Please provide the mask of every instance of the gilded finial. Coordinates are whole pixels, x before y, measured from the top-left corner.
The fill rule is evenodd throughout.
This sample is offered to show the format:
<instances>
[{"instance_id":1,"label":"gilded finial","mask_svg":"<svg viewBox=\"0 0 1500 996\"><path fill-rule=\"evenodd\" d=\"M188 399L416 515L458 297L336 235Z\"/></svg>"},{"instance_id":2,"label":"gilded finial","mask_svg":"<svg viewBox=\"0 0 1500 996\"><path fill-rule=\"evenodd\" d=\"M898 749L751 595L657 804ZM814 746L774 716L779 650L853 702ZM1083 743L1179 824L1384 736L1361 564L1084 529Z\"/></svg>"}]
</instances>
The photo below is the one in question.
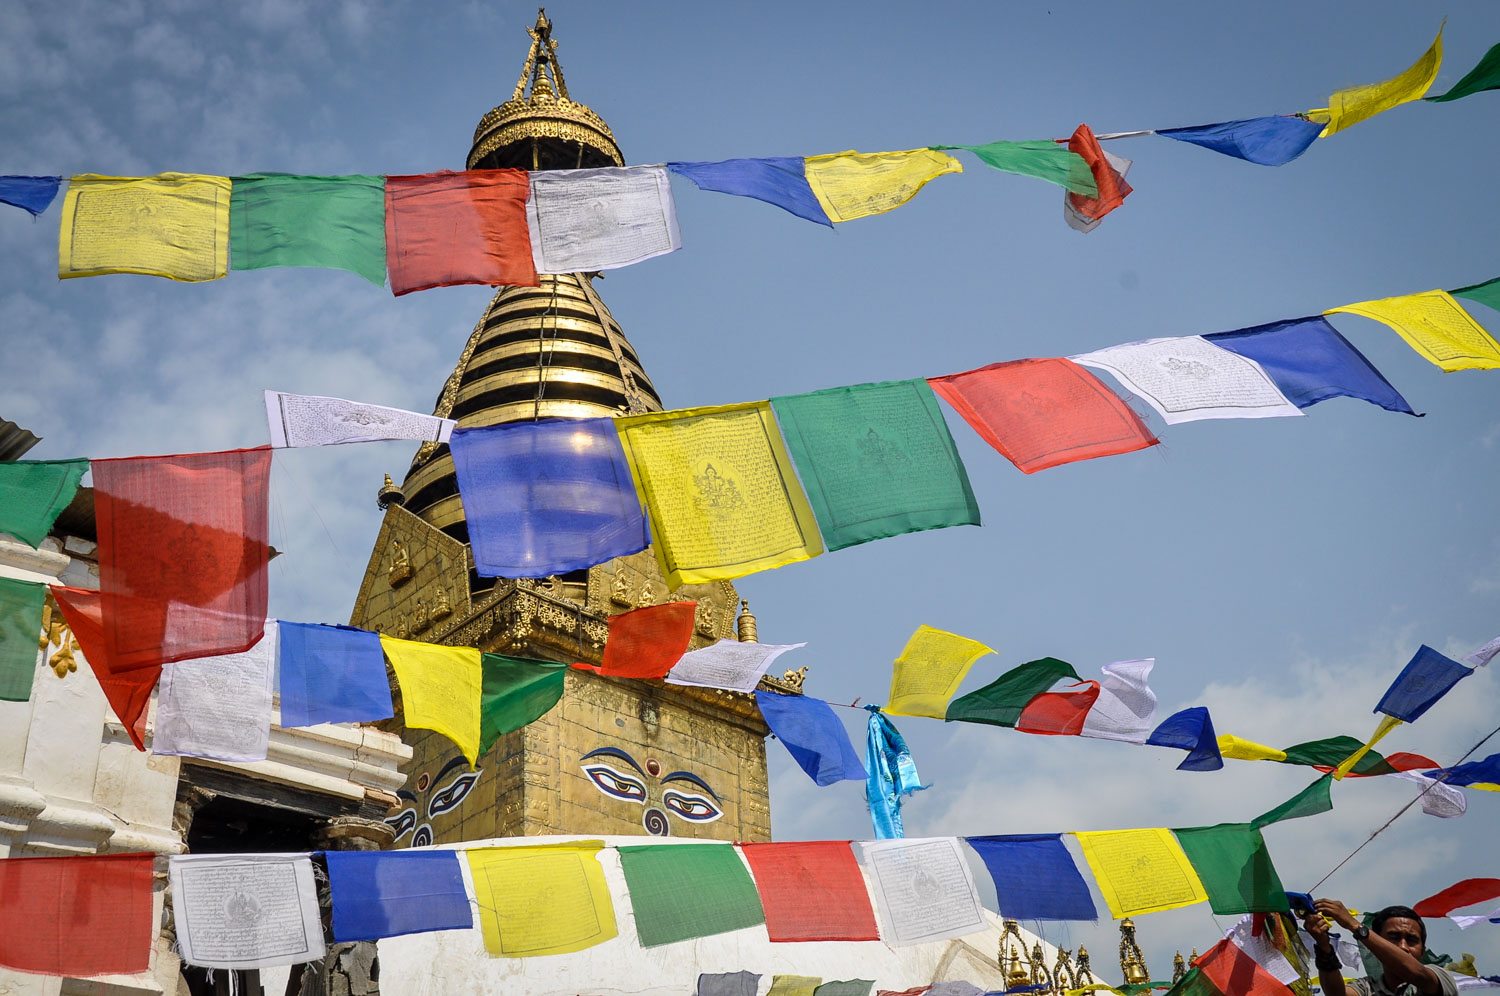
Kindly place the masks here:
<instances>
[{"instance_id":1,"label":"gilded finial","mask_svg":"<svg viewBox=\"0 0 1500 996\"><path fill-rule=\"evenodd\" d=\"M1174 985L1186 974L1186 966L1185 961L1179 949L1175 952L1173 962L1173 970L1172 981Z\"/></svg>"},{"instance_id":2,"label":"gilded finial","mask_svg":"<svg viewBox=\"0 0 1500 996\"><path fill-rule=\"evenodd\" d=\"M1029 985L1031 981L1030 967L1026 957L1024 941L1020 934L1018 922L1013 919L1005 919L996 962L1005 975L1007 988Z\"/></svg>"},{"instance_id":3,"label":"gilded finial","mask_svg":"<svg viewBox=\"0 0 1500 996\"><path fill-rule=\"evenodd\" d=\"M377 504L380 510L385 511L390 505L404 505L405 499L404 491L393 482L389 474L385 474L383 486L377 491Z\"/></svg>"},{"instance_id":4,"label":"gilded finial","mask_svg":"<svg viewBox=\"0 0 1500 996\"><path fill-rule=\"evenodd\" d=\"M1096 983L1091 971L1090 957L1085 946L1080 945L1075 962L1075 980L1077 989Z\"/></svg>"},{"instance_id":5,"label":"gilded finial","mask_svg":"<svg viewBox=\"0 0 1500 996\"><path fill-rule=\"evenodd\" d=\"M1141 984L1149 982L1150 978L1143 953L1136 939L1135 926L1131 919L1127 918L1120 921L1120 930L1119 959L1123 981L1128 984Z\"/></svg>"},{"instance_id":6,"label":"gilded finial","mask_svg":"<svg viewBox=\"0 0 1500 996\"><path fill-rule=\"evenodd\" d=\"M748 600L741 600L741 612L738 618L737 633L739 642L758 642L757 618L748 609Z\"/></svg>"}]
</instances>

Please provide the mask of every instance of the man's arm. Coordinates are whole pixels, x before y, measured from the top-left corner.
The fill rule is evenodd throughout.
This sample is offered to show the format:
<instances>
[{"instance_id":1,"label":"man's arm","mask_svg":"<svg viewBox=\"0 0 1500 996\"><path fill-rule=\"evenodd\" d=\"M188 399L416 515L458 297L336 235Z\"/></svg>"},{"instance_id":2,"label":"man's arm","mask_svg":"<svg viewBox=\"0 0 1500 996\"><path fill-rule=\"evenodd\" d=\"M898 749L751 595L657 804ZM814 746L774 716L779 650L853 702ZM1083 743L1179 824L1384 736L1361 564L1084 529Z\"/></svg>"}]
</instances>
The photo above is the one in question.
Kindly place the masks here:
<instances>
[{"instance_id":1,"label":"man's arm","mask_svg":"<svg viewBox=\"0 0 1500 996\"><path fill-rule=\"evenodd\" d=\"M1411 983L1425 996L1439 996L1443 991L1442 985L1434 971L1397 945L1378 934L1372 932L1361 942L1381 964L1392 989ZM1317 912L1352 931L1361 925L1340 901L1320 899L1315 902Z\"/></svg>"},{"instance_id":2,"label":"man's arm","mask_svg":"<svg viewBox=\"0 0 1500 996\"><path fill-rule=\"evenodd\" d=\"M1346 984L1338 957L1330 936L1330 925L1327 919L1314 909L1308 913L1304 920L1304 925L1314 940L1315 965L1318 969L1318 982L1325 996L1358 996L1357 991Z\"/></svg>"}]
</instances>

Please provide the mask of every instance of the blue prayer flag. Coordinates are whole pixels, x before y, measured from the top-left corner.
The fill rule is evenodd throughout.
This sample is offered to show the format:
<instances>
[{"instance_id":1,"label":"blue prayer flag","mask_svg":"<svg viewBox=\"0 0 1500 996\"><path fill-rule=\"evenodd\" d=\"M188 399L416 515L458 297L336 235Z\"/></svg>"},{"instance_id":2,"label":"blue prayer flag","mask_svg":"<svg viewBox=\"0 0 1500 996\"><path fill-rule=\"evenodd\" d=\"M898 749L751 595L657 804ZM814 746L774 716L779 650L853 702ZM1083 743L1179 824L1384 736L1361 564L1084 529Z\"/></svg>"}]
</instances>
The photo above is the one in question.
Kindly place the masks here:
<instances>
[{"instance_id":1,"label":"blue prayer flag","mask_svg":"<svg viewBox=\"0 0 1500 996\"><path fill-rule=\"evenodd\" d=\"M1457 786L1500 784L1500 752L1476 761L1460 764L1449 768L1423 773L1436 780Z\"/></svg>"},{"instance_id":2,"label":"blue prayer flag","mask_svg":"<svg viewBox=\"0 0 1500 996\"><path fill-rule=\"evenodd\" d=\"M1218 770L1224 766L1210 714L1205 707L1193 707L1174 714L1160 724L1146 741L1148 745L1171 747L1188 751L1188 756L1178 766L1177 770L1201 771Z\"/></svg>"},{"instance_id":3,"label":"blue prayer flag","mask_svg":"<svg viewBox=\"0 0 1500 996\"><path fill-rule=\"evenodd\" d=\"M1268 116L1215 124L1171 129L1157 130L1157 134L1206 148L1260 165L1279 166L1296 159L1315 141L1324 128L1323 124L1289 116Z\"/></svg>"},{"instance_id":4,"label":"blue prayer flag","mask_svg":"<svg viewBox=\"0 0 1500 996\"><path fill-rule=\"evenodd\" d=\"M281 726L287 728L327 723L371 722L393 717L393 707L379 634L352 627L280 621L279 636Z\"/></svg>"},{"instance_id":5,"label":"blue prayer flag","mask_svg":"<svg viewBox=\"0 0 1500 996\"><path fill-rule=\"evenodd\" d=\"M1386 692L1374 711L1411 723L1422 715L1460 680L1472 674L1472 669L1450 659L1423 644Z\"/></svg>"},{"instance_id":6,"label":"blue prayer flag","mask_svg":"<svg viewBox=\"0 0 1500 996\"><path fill-rule=\"evenodd\" d=\"M811 189L806 177L803 157L778 157L736 159L714 162L668 162L668 169L690 179L701 189L754 198L781 208L806 220L833 227L833 223Z\"/></svg>"},{"instance_id":7,"label":"blue prayer flag","mask_svg":"<svg viewBox=\"0 0 1500 996\"><path fill-rule=\"evenodd\" d=\"M815 698L756 691L757 703L767 724L806 773L821 787L842 780L864 780L866 772L843 725L826 702Z\"/></svg>"},{"instance_id":8,"label":"blue prayer flag","mask_svg":"<svg viewBox=\"0 0 1500 996\"><path fill-rule=\"evenodd\" d=\"M55 176L0 176L0 203L9 204L27 211L34 217L45 211L55 198L60 185L61 177Z\"/></svg>"},{"instance_id":9,"label":"blue prayer flag","mask_svg":"<svg viewBox=\"0 0 1500 996\"><path fill-rule=\"evenodd\" d=\"M371 940L420 932L473 928L474 922L456 851L427 851L405 850L389 852L325 851L331 892L333 937L336 942Z\"/></svg>"},{"instance_id":10,"label":"blue prayer flag","mask_svg":"<svg viewBox=\"0 0 1500 996\"><path fill-rule=\"evenodd\" d=\"M1058 834L1044 835L1001 835L964 838L982 859L995 884L999 909L1004 917L1020 920L1078 920L1097 921L1098 915L1088 887Z\"/></svg>"},{"instance_id":11,"label":"blue prayer flag","mask_svg":"<svg viewBox=\"0 0 1500 996\"><path fill-rule=\"evenodd\" d=\"M477 572L485 577L534 578L580 570L646 549L650 542L649 531L612 417L585 419L551 419L453 431L451 448Z\"/></svg>"},{"instance_id":12,"label":"blue prayer flag","mask_svg":"<svg viewBox=\"0 0 1500 996\"><path fill-rule=\"evenodd\" d=\"M921 784L909 749L899 732L877 706L871 705L865 707L870 714L868 722L866 765L868 771L866 794L877 839L904 838L904 821L901 813L903 797L928 787Z\"/></svg>"},{"instance_id":13,"label":"blue prayer flag","mask_svg":"<svg viewBox=\"0 0 1500 996\"><path fill-rule=\"evenodd\" d=\"M1260 364L1287 398L1301 409L1333 397L1344 396L1361 399L1391 411L1417 415L1407 402L1367 359L1320 315L1278 322L1232 331L1204 335L1205 340Z\"/></svg>"}]
</instances>

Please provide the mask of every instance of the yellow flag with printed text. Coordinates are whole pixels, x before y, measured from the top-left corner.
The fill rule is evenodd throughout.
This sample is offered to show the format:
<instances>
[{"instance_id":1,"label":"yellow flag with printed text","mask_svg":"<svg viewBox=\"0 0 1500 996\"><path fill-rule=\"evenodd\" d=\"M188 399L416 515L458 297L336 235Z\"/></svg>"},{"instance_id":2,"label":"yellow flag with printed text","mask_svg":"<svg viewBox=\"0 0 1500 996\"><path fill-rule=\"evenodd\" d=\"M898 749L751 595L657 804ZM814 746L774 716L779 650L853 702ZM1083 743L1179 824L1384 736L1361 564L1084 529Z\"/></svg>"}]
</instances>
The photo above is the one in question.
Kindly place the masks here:
<instances>
[{"instance_id":1,"label":"yellow flag with printed text","mask_svg":"<svg viewBox=\"0 0 1500 996\"><path fill-rule=\"evenodd\" d=\"M1403 720L1390 716L1384 716L1379 722L1372 736L1357 750L1337 766L1332 776L1337 780L1342 780L1373 748L1377 743L1396 727L1402 724Z\"/></svg>"},{"instance_id":2,"label":"yellow flag with printed text","mask_svg":"<svg viewBox=\"0 0 1500 996\"><path fill-rule=\"evenodd\" d=\"M1397 76L1382 82L1345 88L1336 91L1329 97L1329 107L1306 112L1309 119L1326 123L1319 137L1326 137L1398 105L1421 98L1433 84L1440 70L1442 59L1442 26L1439 31L1430 48L1409 68Z\"/></svg>"},{"instance_id":3,"label":"yellow flag with printed text","mask_svg":"<svg viewBox=\"0 0 1500 996\"><path fill-rule=\"evenodd\" d=\"M59 239L58 276L67 278L116 273L131 273L159 276L181 281L206 281L224 277L228 267L231 182L228 177L167 173L151 177L129 178L81 175L71 177L63 203Z\"/></svg>"},{"instance_id":4,"label":"yellow flag with printed text","mask_svg":"<svg viewBox=\"0 0 1500 996\"><path fill-rule=\"evenodd\" d=\"M1196 904L1208 900L1203 885L1177 840L1167 828L1074 833L1114 919Z\"/></svg>"},{"instance_id":5,"label":"yellow flag with printed text","mask_svg":"<svg viewBox=\"0 0 1500 996\"><path fill-rule=\"evenodd\" d=\"M1391 327L1419 354L1445 371L1469 369L1490 369L1500 367L1500 344L1445 290L1431 291L1347 305L1329 310L1324 314L1349 313L1373 319Z\"/></svg>"},{"instance_id":6,"label":"yellow flag with printed text","mask_svg":"<svg viewBox=\"0 0 1500 996\"><path fill-rule=\"evenodd\" d=\"M875 153L860 153L852 151L805 158L805 176L814 194L832 222L841 222L889 211L907 202L927 183L939 175L963 172L962 163L944 153L929 149Z\"/></svg>"},{"instance_id":7,"label":"yellow flag with printed text","mask_svg":"<svg viewBox=\"0 0 1500 996\"><path fill-rule=\"evenodd\" d=\"M1285 751L1247 740L1231 734L1223 734L1218 736L1217 740L1221 756L1225 758L1244 760L1258 760L1283 761L1288 757Z\"/></svg>"},{"instance_id":8,"label":"yellow flag with printed text","mask_svg":"<svg viewBox=\"0 0 1500 996\"><path fill-rule=\"evenodd\" d=\"M901 654L894 662L890 694L884 711L893 714L945 718L948 703L976 659L994 651L984 644L953 633L922 625L913 634Z\"/></svg>"},{"instance_id":9,"label":"yellow flag with printed text","mask_svg":"<svg viewBox=\"0 0 1500 996\"><path fill-rule=\"evenodd\" d=\"M451 647L393 638L382 634L380 638L382 648L392 664L399 684L405 726L433 730L449 738L460 748L472 769L478 756L481 736L481 700L483 687L481 653L477 648Z\"/></svg>"},{"instance_id":10,"label":"yellow flag with printed text","mask_svg":"<svg viewBox=\"0 0 1500 996\"><path fill-rule=\"evenodd\" d=\"M654 553L671 587L738 577L812 557L824 552L816 521L796 475L768 402L671 411L618 418L615 422L643 504L649 515Z\"/></svg>"},{"instance_id":11,"label":"yellow flag with printed text","mask_svg":"<svg viewBox=\"0 0 1500 996\"><path fill-rule=\"evenodd\" d=\"M491 954L511 958L576 952L617 937L617 927L611 897L597 856L604 842L595 840L567 844L469 849L465 851L475 889L485 949Z\"/></svg>"}]
</instances>

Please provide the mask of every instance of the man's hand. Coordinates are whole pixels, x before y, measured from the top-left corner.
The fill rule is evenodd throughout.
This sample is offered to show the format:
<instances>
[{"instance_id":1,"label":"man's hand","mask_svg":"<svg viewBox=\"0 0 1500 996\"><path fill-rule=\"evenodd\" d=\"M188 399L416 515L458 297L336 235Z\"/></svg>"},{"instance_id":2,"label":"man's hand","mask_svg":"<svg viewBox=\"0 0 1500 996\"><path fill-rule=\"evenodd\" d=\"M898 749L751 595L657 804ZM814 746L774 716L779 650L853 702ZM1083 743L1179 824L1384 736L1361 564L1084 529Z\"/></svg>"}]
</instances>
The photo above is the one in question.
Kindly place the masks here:
<instances>
[{"instance_id":1,"label":"man's hand","mask_svg":"<svg viewBox=\"0 0 1500 996\"><path fill-rule=\"evenodd\" d=\"M1309 911L1304 918L1304 926L1312 937L1316 949L1325 953L1333 950L1333 945L1329 936L1331 927L1327 919L1314 909Z\"/></svg>"},{"instance_id":2,"label":"man's hand","mask_svg":"<svg viewBox=\"0 0 1500 996\"><path fill-rule=\"evenodd\" d=\"M1314 903L1315 910L1326 920L1334 922L1351 931L1357 929L1360 925L1359 921L1353 916L1342 902L1329 899L1317 899Z\"/></svg>"}]
</instances>

